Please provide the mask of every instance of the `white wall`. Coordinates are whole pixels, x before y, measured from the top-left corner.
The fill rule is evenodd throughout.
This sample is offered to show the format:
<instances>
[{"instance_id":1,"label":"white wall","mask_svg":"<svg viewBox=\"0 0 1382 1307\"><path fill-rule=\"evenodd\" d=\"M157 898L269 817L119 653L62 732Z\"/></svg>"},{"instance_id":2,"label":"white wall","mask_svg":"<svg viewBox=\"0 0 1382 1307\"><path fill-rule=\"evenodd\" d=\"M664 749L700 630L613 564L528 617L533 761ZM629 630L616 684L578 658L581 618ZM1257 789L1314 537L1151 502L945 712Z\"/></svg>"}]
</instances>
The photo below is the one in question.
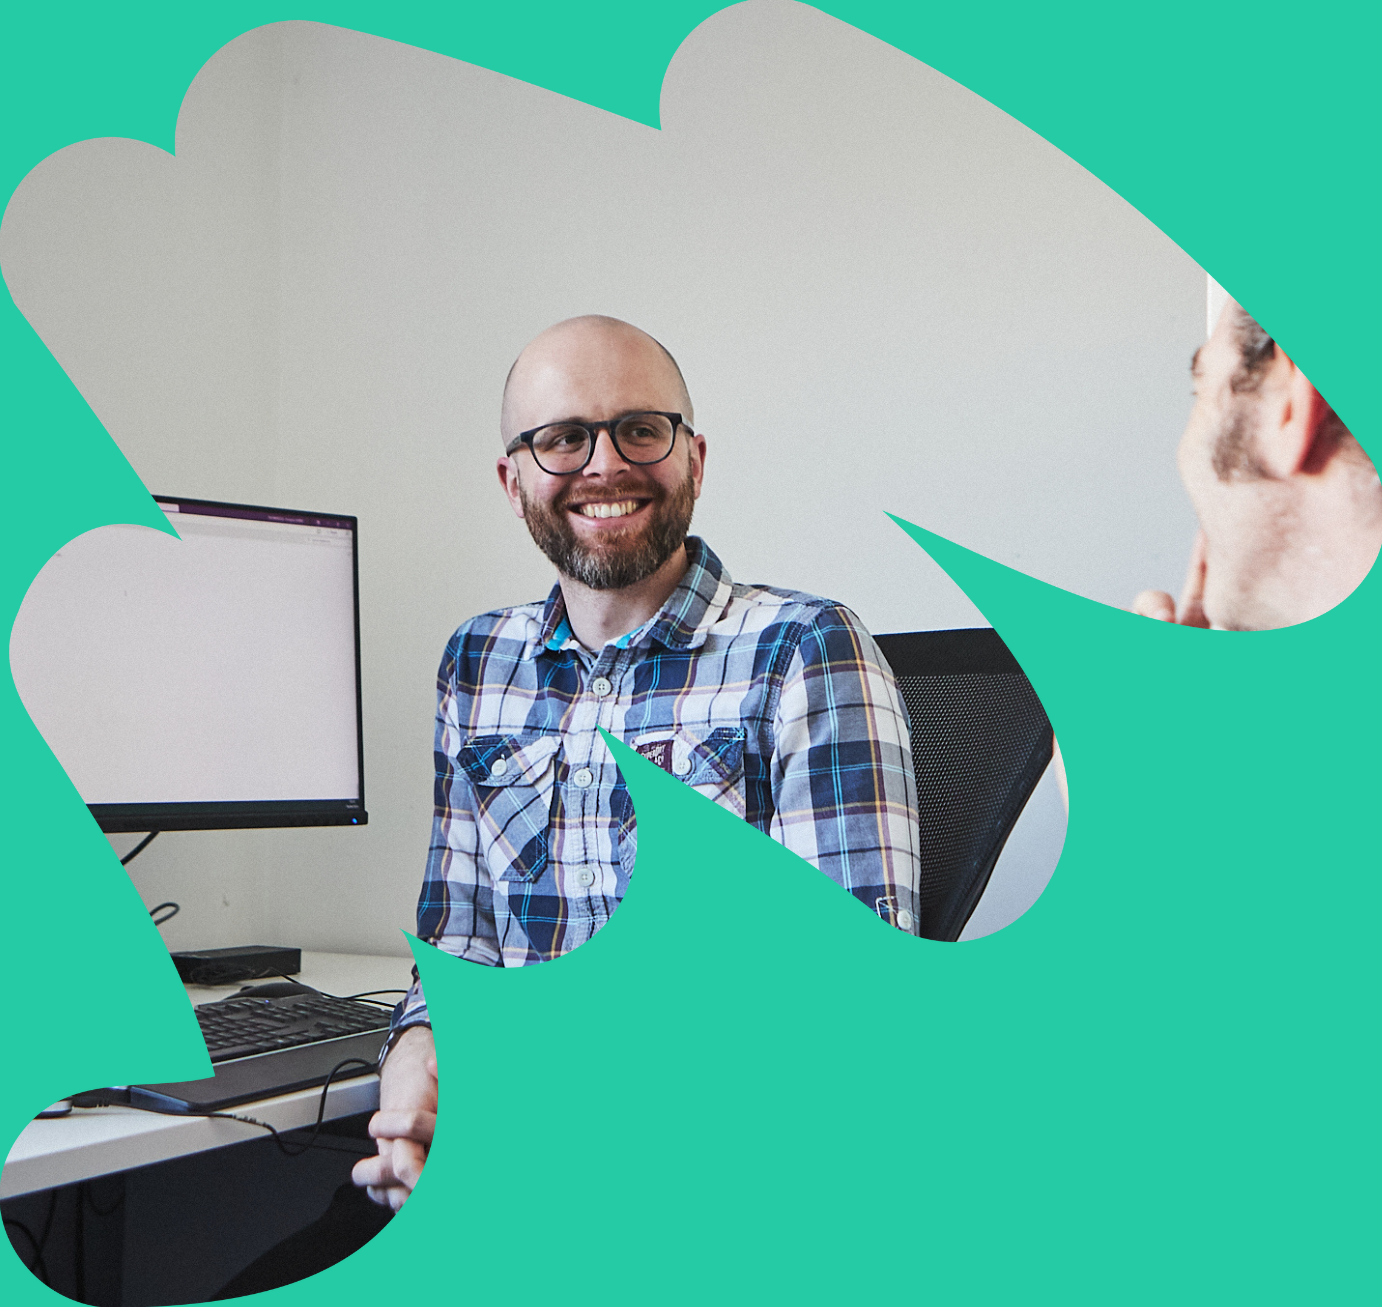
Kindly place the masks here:
<instances>
[{"instance_id":1,"label":"white wall","mask_svg":"<svg viewBox=\"0 0 1382 1307\"><path fill-rule=\"evenodd\" d=\"M47 159L19 188L0 227L0 266L16 300L152 491L360 515L368 829L167 834L130 868L146 899L177 898L185 910L163 933L174 947L257 941L400 953L399 926L410 926L429 831L434 674L444 639L466 615L545 594L553 578L494 483L499 392L512 356L541 327L576 312L610 312L650 329L678 355L710 442L707 485L696 523L736 578L799 587L848 602L875 631L983 624L983 619L883 514L888 509L1048 581L1115 604L1150 584L1175 590L1194 525L1172 456L1188 407L1187 359L1202 337L1205 274L1121 199L1026 128L913 59L804 6L765 1L716 14L678 50L664 82L661 133L456 60L338 29L296 22L253 31L216 54L191 85L179 116L176 159L133 141L84 142ZM1059 846L1059 817L1049 810L1044 847Z\"/></svg>"}]
</instances>

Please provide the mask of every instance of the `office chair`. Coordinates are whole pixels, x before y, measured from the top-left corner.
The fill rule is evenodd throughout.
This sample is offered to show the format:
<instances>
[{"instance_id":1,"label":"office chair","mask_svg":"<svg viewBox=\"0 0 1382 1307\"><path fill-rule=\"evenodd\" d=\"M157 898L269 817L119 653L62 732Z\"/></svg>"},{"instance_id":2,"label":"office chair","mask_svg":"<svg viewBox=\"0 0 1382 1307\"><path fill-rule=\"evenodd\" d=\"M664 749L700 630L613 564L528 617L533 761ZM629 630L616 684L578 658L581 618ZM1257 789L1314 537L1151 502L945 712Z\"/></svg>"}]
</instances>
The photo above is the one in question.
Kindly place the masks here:
<instances>
[{"instance_id":1,"label":"office chair","mask_svg":"<svg viewBox=\"0 0 1382 1307\"><path fill-rule=\"evenodd\" d=\"M957 941L984 892L1010 832L1052 756L1052 730L1044 710L1021 667L994 630L985 628L930 631L877 636L877 643L891 667L911 718L913 757L918 789L922 871L919 913L921 936L938 940Z\"/></svg>"}]
</instances>

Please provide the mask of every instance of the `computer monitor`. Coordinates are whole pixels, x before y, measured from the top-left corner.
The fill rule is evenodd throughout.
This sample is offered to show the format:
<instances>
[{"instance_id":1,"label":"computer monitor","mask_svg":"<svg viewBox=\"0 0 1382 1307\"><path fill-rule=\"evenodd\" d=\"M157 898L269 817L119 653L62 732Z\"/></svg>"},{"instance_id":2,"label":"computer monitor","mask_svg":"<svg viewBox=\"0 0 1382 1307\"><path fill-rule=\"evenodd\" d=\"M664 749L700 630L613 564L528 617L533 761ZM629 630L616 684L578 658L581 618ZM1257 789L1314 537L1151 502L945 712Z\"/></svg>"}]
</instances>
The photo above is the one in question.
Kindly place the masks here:
<instances>
[{"instance_id":1,"label":"computer monitor","mask_svg":"<svg viewBox=\"0 0 1382 1307\"><path fill-rule=\"evenodd\" d=\"M79 536L53 556L31 585L13 627L9 655L15 683L28 712L105 832L365 824L356 517L155 496L180 538L139 526L106 526Z\"/></svg>"}]
</instances>

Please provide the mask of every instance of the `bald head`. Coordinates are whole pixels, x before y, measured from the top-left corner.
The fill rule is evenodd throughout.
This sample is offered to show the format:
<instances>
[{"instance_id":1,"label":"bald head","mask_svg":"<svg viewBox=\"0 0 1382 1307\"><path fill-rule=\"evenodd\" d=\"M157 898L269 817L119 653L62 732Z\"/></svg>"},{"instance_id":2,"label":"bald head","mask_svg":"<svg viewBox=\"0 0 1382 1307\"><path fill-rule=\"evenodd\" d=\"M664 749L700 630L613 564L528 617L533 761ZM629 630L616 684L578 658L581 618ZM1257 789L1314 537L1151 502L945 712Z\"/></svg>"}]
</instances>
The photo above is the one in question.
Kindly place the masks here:
<instances>
[{"instance_id":1,"label":"bald head","mask_svg":"<svg viewBox=\"0 0 1382 1307\"><path fill-rule=\"evenodd\" d=\"M595 421L637 410L680 412L688 425L695 425L692 404L678 364L667 349L645 332L621 320L598 314L567 319L543 331L525 347L514 363L505 384L501 417L501 435L506 446L522 431L545 423L573 419Z\"/></svg>"}]
</instances>

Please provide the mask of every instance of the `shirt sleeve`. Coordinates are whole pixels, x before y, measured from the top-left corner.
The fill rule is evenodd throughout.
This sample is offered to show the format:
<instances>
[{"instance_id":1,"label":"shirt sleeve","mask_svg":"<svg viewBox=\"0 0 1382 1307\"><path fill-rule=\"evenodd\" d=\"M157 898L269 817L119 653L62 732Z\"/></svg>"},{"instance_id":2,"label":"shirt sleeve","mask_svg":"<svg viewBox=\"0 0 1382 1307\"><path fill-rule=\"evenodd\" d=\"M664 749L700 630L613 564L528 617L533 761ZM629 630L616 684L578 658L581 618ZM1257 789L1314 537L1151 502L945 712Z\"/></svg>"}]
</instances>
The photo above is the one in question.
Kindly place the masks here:
<instances>
[{"instance_id":1,"label":"shirt sleeve","mask_svg":"<svg viewBox=\"0 0 1382 1307\"><path fill-rule=\"evenodd\" d=\"M775 716L775 746L770 775L776 809L768 833L855 895L881 917L911 934L919 930L920 835L908 716L885 658L855 615L840 606L822 609L807 627L784 677Z\"/></svg>"},{"instance_id":2,"label":"shirt sleeve","mask_svg":"<svg viewBox=\"0 0 1382 1307\"><path fill-rule=\"evenodd\" d=\"M489 869L478 853L478 833L474 815L474 788L457 760L463 737L458 718L455 690L447 673L451 660L449 649L439 681L434 753L435 764L434 815L431 840L417 911L417 936L455 957L490 966L502 964L493 909L493 889ZM431 1025L425 997L417 978L394 1015L386 1054L402 1031L412 1025Z\"/></svg>"}]
</instances>

